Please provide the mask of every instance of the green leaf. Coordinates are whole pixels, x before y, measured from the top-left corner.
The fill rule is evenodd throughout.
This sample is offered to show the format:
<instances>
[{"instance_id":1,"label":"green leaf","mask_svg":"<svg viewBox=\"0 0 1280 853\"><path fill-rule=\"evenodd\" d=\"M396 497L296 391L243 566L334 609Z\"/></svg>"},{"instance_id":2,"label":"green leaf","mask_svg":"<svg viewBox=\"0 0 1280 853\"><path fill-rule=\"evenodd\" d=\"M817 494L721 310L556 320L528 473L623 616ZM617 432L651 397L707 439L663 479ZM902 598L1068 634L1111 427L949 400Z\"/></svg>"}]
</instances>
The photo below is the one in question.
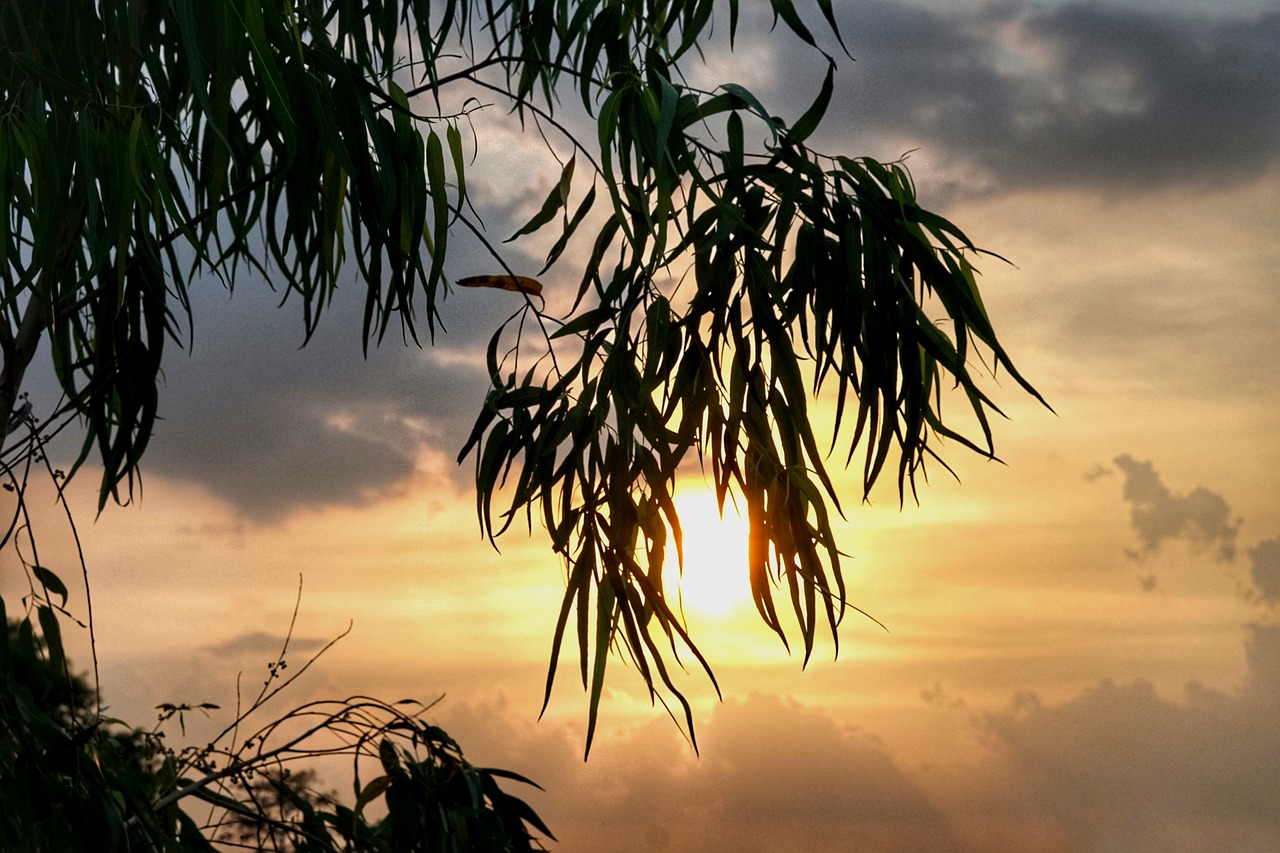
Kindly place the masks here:
<instances>
[{"instance_id":1,"label":"green leaf","mask_svg":"<svg viewBox=\"0 0 1280 853\"><path fill-rule=\"evenodd\" d=\"M40 605L37 609L38 618L42 631L50 665L54 672L63 673L66 669L66 659L61 637L60 626L56 614L48 605Z\"/></svg>"},{"instance_id":2,"label":"green leaf","mask_svg":"<svg viewBox=\"0 0 1280 853\"><path fill-rule=\"evenodd\" d=\"M433 131L428 134L426 142L426 161L429 189L434 211L433 216L433 249L431 255L431 264L428 276L428 287L432 288L440 279L447 250L450 217L449 210L448 192L442 146L438 135Z\"/></svg>"},{"instance_id":3,"label":"green leaf","mask_svg":"<svg viewBox=\"0 0 1280 853\"><path fill-rule=\"evenodd\" d=\"M268 93L267 99L269 107L276 117L286 156L291 155L296 149L296 136L288 93L274 55L274 50L266 34L261 0L244 0L244 12L242 20L253 51L255 68L263 77Z\"/></svg>"},{"instance_id":4,"label":"green leaf","mask_svg":"<svg viewBox=\"0 0 1280 853\"><path fill-rule=\"evenodd\" d=\"M550 700L564 635L571 609L576 605L580 619L585 612L593 578L593 561L581 556L573 563L553 635L552 647L545 686L544 700L539 717L545 713ZM580 652L583 656L583 683L585 688L586 683L585 660L585 635L579 632ZM589 557L594 557L594 553L589 553Z\"/></svg>"},{"instance_id":5,"label":"green leaf","mask_svg":"<svg viewBox=\"0 0 1280 853\"><path fill-rule=\"evenodd\" d=\"M557 261L567 246L568 242L594 204L596 197L596 188L594 183L565 227L561 235L549 250L545 264L539 274L544 273Z\"/></svg>"},{"instance_id":6,"label":"green leaf","mask_svg":"<svg viewBox=\"0 0 1280 853\"><path fill-rule=\"evenodd\" d=\"M834 62L829 62L825 78L818 96L810 107L793 126L787 137L789 141L795 144L803 143L819 126L829 105L833 91L833 78L835 67Z\"/></svg>"},{"instance_id":7,"label":"green leaf","mask_svg":"<svg viewBox=\"0 0 1280 853\"><path fill-rule=\"evenodd\" d=\"M726 162L727 168L731 170L740 170L744 167L745 152L744 129L740 114L735 110L729 117L726 124L726 130L729 146Z\"/></svg>"},{"instance_id":8,"label":"green leaf","mask_svg":"<svg viewBox=\"0 0 1280 853\"><path fill-rule=\"evenodd\" d=\"M453 162L457 188L458 204L455 216L460 215L463 203L470 205L470 201L467 194L465 175L465 160L463 152L461 134L455 125L449 124L446 130L446 138Z\"/></svg>"},{"instance_id":9,"label":"green leaf","mask_svg":"<svg viewBox=\"0 0 1280 853\"><path fill-rule=\"evenodd\" d=\"M661 77L659 81L661 89L660 111L656 143L656 152L659 157L664 156L669 143L669 139L675 120L679 97L678 92L666 77Z\"/></svg>"},{"instance_id":10,"label":"green leaf","mask_svg":"<svg viewBox=\"0 0 1280 853\"><path fill-rule=\"evenodd\" d=\"M816 42L812 34L800 18L792 0L771 0L776 22L779 15L791 30L805 42L816 47Z\"/></svg>"},{"instance_id":11,"label":"green leaf","mask_svg":"<svg viewBox=\"0 0 1280 853\"><path fill-rule=\"evenodd\" d=\"M584 760L589 754L597 723L598 713L603 691L604 679L611 641L613 624L617 605L616 595L608 576L598 582L598 592L596 606L596 629L594 641L594 658L589 695L588 726L584 751Z\"/></svg>"},{"instance_id":12,"label":"green leaf","mask_svg":"<svg viewBox=\"0 0 1280 853\"><path fill-rule=\"evenodd\" d=\"M725 83L719 87L737 98L765 122L772 135L773 141L776 144L779 133L778 125L765 109L762 103L748 90L740 85L732 83Z\"/></svg>"},{"instance_id":13,"label":"green leaf","mask_svg":"<svg viewBox=\"0 0 1280 853\"><path fill-rule=\"evenodd\" d=\"M619 182L613 168L613 153L618 141L616 137L622 103L622 92L615 89L607 97L600 110L598 121L598 135L601 152L601 170L615 210L615 220L622 229L628 240L634 242L634 237L629 222L631 218L624 209L618 187Z\"/></svg>"},{"instance_id":14,"label":"green leaf","mask_svg":"<svg viewBox=\"0 0 1280 853\"><path fill-rule=\"evenodd\" d=\"M606 321L615 315L616 309L610 306L603 306L580 313L551 335L551 340L577 334L594 329L599 326L601 322Z\"/></svg>"},{"instance_id":15,"label":"green leaf","mask_svg":"<svg viewBox=\"0 0 1280 853\"><path fill-rule=\"evenodd\" d=\"M832 0L817 0L818 4L832 31L846 56L850 55L844 41L834 14Z\"/></svg>"},{"instance_id":16,"label":"green leaf","mask_svg":"<svg viewBox=\"0 0 1280 853\"><path fill-rule=\"evenodd\" d=\"M511 242L522 235L534 233L555 218L556 213L566 205L576 162L576 154L564 166L559 180L549 193L538 212L523 226L504 242Z\"/></svg>"}]
</instances>

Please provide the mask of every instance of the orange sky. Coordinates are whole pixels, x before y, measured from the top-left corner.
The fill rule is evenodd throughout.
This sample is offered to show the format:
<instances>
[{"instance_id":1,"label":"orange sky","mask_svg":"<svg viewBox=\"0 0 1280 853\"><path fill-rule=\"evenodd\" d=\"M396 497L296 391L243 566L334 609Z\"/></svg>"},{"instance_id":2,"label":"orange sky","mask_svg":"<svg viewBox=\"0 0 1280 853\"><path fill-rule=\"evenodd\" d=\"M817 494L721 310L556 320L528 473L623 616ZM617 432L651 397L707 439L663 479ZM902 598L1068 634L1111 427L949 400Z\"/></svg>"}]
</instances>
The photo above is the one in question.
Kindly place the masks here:
<instances>
[{"instance_id":1,"label":"orange sky","mask_svg":"<svg viewBox=\"0 0 1280 853\"><path fill-rule=\"evenodd\" d=\"M140 503L93 516L91 471L72 484L91 570L104 693L117 714L144 722L159 701L232 702L236 672L258 679L287 625L300 575L304 591L294 647L301 656L354 623L354 630L297 685L291 700L358 693L443 700L433 714L476 762L525 772L548 790L528 797L561 839L555 850L833 851L837 850L1256 851L1280 849L1280 485L1280 402L1271 365L1280 304L1274 271L1280 267L1280 103L1248 83L1280 54L1278 17L1185 16L1167 5L986 7L950 12L884 2L848 17L857 67L846 79L847 102L831 120L870 153L906 140L922 198L1014 264L984 263L985 299L1007 349L1057 413L1039 407L1006 381L994 396L1011 417L995 425L1001 466L950 450L961 484L939 471L901 511L888 483L861 507L853 474L842 539L852 600L888 628L849 613L837 661L826 643L803 673L755 616L748 597L719 615L690 602L690 621L721 681L722 704L693 667L684 681L696 706L700 758L619 660L613 666L591 761L581 762L586 706L569 655L547 715L537 721L562 576L541 532L508 534L498 555L479 536L467 474L452 462L476 398L437 418L438 400L468 400L479 332L512 294L459 292L446 305L447 334L436 351L378 351L362 362L355 327L341 328L341 308L315 344L299 353L296 317L246 287L231 304L213 290L199 298L194 356L177 355L169 376L170 421L159 428ZM1151 52L1207 44L1239 64L1240 91L1216 91L1210 116L1192 68L1181 80ZM499 162L488 175L490 198L517 199L505 218L518 222L552 179L513 192ZM997 118L1047 122L1052 146L990 134ZM1196 156L1185 154L1163 123L1182 98ZM767 41L746 43L752 66L795 76ZM936 96L894 112L880 102L913 81ZM950 75L930 63L936 33L964 70ZM985 62L1010 87L1005 97L969 78Z\"/></svg>"}]
</instances>

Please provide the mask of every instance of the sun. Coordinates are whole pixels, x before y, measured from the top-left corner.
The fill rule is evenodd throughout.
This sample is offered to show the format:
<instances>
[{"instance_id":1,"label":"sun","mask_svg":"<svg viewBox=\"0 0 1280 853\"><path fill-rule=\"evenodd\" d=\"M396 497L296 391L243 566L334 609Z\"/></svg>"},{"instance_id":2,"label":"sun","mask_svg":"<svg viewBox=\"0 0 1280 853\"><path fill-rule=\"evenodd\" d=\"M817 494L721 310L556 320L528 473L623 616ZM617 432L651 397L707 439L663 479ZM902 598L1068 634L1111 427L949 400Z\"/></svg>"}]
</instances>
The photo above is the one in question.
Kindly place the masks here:
<instances>
[{"instance_id":1,"label":"sun","mask_svg":"<svg viewBox=\"0 0 1280 853\"><path fill-rule=\"evenodd\" d=\"M747 565L749 524L738 513L730 501L726 501L724 516L720 514L714 493L704 487L678 491L674 499L683 534L684 569L682 574L676 564L674 549L664 570L664 582L668 589L679 588L681 601L686 613L709 618L724 618L751 602Z\"/></svg>"}]
</instances>

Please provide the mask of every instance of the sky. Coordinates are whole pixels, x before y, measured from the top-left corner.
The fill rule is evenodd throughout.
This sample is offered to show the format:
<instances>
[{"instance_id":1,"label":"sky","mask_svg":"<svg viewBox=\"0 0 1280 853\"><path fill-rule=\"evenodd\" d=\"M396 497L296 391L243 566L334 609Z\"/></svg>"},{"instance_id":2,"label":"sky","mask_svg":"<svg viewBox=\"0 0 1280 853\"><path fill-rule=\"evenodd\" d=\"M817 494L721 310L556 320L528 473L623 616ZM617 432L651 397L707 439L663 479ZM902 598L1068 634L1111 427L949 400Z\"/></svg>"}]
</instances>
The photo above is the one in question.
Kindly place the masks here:
<instances>
[{"instance_id":1,"label":"sky","mask_svg":"<svg viewBox=\"0 0 1280 853\"><path fill-rule=\"evenodd\" d=\"M231 297L212 280L197 295L192 354L172 353L139 501L94 515L92 471L71 485L90 571L104 698L120 716L145 721L159 701L234 703L235 681L262 678L303 592L290 655L296 665L351 624L351 632L292 687L291 700L362 693L440 701L430 712L476 763L518 770L546 788L527 796L570 853L593 851L1276 851L1280 842L1280 416L1273 352L1280 296L1280 5L1259 2L925 3L873 0L835 3L849 52L816 149L907 161L922 199L1007 260L980 263L986 304L1008 352L1051 405L1048 411L1007 381L994 383L998 464L946 448L959 481L938 470L902 508L890 484L859 506L856 471L840 481L851 497L840 532L852 602L884 625L850 614L836 658L828 641L804 669L756 617L742 579L692 564L687 616L720 681L722 701L695 669L682 681L695 707L698 755L631 672L615 661L590 759L582 762L587 702L572 677L560 680L546 714L537 719L563 577L542 532L508 534L494 550L478 533L468 464L455 464L487 382L479 357L490 329L517 307L514 293L456 290L443 307L446 332L424 350L389 342L362 358L354 282L305 350L298 307L246 278ZM470 177L492 233L505 236L533 212L557 174L537 139L519 136L496 110L477 119L485 144ZM696 80L740 82L793 120L818 91L824 62L747 15L733 57L712 44ZM684 501L708 554L732 553L742 532L705 517L696 476ZM464 245L450 274L492 272Z\"/></svg>"}]
</instances>

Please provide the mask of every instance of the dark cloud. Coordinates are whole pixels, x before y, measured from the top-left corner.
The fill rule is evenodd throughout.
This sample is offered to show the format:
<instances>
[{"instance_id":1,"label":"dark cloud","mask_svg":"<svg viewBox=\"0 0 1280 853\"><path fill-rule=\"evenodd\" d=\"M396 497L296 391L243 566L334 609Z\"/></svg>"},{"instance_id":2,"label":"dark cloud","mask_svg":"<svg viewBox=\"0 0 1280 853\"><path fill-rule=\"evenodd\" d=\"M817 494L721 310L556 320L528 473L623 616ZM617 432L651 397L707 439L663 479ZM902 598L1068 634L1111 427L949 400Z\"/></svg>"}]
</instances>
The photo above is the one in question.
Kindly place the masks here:
<instances>
[{"instance_id":1,"label":"dark cloud","mask_svg":"<svg viewBox=\"0 0 1280 853\"><path fill-rule=\"evenodd\" d=\"M220 643L206 647L206 651L223 657L252 655L257 656L267 655L272 659L279 655L286 642L285 636L260 631L241 634ZM322 638L296 637L288 638L288 650L295 652L312 652L324 647L329 641Z\"/></svg>"},{"instance_id":2,"label":"dark cloud","mask_svg":"<svg viewBox=\"0 0 1280 853\"><path fill-rule=\"evenodd\" d=\"M1253 585L1264 602L1273 605L1280 603L1280 538L1261 541L1248 551L1251 563L1250 575Z\"/></svg>"},{"instance_id":3,"label":"dark cloud","mask_svg":"<svg viewBox=\"0 0 1280 853\"><path fill-rule=\"evenodd\" d=\"M1213 849L1270 850L1280 841L1280 735L1280 627L1251 625L1246 645L1250 679L1238 694L1227 694L1189 683L1183 702L1168 702L1146 681L1120 685L1106 681L1059 705L1045 706L1033 694L1022 695L1007 712L986 715L982 724L1018 776L1018 783L1030 798L1029 807L1051 816L1071 838L1070 850L1191 851Z\"/></svg>"},{"instance_id":4,"label":"dark cloud","mask_svg":"<svg viewBox=\"0 0 1280 853\"><path fill-rule=\"evenodd\" d=\"M166 362L166 380L161 389L161 416L144 462L144 472L199 484L253 522L273 522L304 506L361 505L397 491L415 474L415 464L424 448L440 451L443 468L432 473L445 489L462 486L470 471L452 464L482 403L488 381L479 356L490 332L517 307L503 294L453 293L442 306L446 328L422 348L403 342L396 330L364 357L360 339L362 295L354 284L339 294L315 337L304 347L297 300L284 302L258 278L246 275L231 298L212 281L200 282L194 295L195 333L190 355L174 350Z\"/></svg>"},{"instance_id":5,"label":"dark cloud","mask_svg":"<svg viewBox=\"0 0 1280 853\"><path fill-rule=\"evenodd\" d=\"M841 23L855 63L843 62L844 98L832 106L825 144L891 158L917 146L929 160L965 174L969 189L1051 184L1088 185L1121 190L1187 183L1207 185L1244 179L1276 166L1280 152L1280 12L1225 16L1123 8L1089 2L1038 6L1025 2L939 6L880 1L849 3ZM777 104L813 87L814 64L781 62Z\"/></svg>"},{"instance_id":6,"label":"dark cloud","mask_svg":"<svg viewBox=\"0 0 1280 853\"><path fill-rule=\"evenodd\" d=\"M1151 462L1139 462L1126 454L1113 460L1125 477L1122 496L1131 506L1131 524L1141 540L1144 553L1154 553L1165 540L1184 539L1195 546L1215 548L1218 560L1228 561L1234 558L1238 523L1232 523L1230 507L1221 495L1200 487L1185 495L1174 494L1164 485Z\"/></svg>"}]
</instances>

